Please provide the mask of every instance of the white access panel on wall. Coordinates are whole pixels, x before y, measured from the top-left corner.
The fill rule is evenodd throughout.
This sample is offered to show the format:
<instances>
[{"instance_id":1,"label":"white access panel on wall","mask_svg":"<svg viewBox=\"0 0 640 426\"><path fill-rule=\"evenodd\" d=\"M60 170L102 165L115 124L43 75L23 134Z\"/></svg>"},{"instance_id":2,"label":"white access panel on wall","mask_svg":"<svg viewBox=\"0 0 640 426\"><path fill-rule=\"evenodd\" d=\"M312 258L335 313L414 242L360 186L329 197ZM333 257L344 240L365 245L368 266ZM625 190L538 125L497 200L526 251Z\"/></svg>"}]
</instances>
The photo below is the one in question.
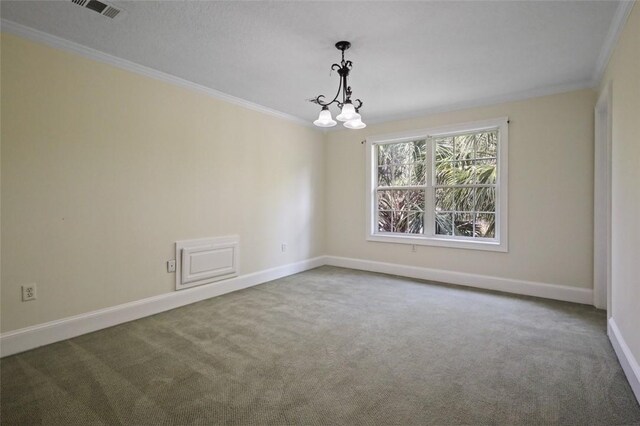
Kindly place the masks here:
<instances>
[{"instance_id":1,"label":"white access panel on wall","mask_svg":"<svg viewBox=\"0 0 640 426\"><path fill-rule=\"evenodd\" d=\"M209 283L236 276L238 271L239 241L239 236L222 237L191 240L176 241L176 290Z\"/></svg>"}]
</instances>

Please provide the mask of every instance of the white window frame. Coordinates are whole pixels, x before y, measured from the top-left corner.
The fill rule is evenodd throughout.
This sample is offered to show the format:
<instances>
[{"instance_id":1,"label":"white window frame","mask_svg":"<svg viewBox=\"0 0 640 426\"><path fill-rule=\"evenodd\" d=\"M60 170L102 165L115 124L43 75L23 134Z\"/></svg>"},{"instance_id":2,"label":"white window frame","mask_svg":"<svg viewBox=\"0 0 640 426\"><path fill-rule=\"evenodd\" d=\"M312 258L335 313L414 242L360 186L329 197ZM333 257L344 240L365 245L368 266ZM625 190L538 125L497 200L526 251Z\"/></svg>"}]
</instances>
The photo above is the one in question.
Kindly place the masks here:
<instances>
[{"instance_id":1,"label":"white window frame","mask_svg":"<svg viewBox=\"0 0 640 426\"><path fill-rule=\"evenodd\" d=\"M366 237L368 241L482 250L508 252L508 164L508 116L492 119L398 133L368 137L366 143ZM468 132L480 132L488 130L498 130L496 198L496 223L495 238L490 239L441 235L435 235L435 202L434 175L435 152L433 138L453 135ZM377 227L377 205L376 201L377 163L375 148L378 145L423 140L427 140L427 149L429 166L425 194L424 235L378 232Z\"/></svg>"}]
</instances>

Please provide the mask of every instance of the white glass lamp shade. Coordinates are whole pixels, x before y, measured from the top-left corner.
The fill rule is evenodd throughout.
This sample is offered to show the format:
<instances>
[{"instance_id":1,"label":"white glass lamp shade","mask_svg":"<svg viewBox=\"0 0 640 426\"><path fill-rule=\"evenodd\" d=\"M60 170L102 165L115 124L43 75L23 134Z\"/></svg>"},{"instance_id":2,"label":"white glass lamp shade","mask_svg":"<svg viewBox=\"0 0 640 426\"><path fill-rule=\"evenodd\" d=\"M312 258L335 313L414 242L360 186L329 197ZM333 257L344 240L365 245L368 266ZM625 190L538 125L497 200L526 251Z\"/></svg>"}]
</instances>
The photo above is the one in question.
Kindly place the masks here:
<instances>
[{"instance_id":1,"label":"white glass lamp shade","mask_svg":"<svg viewBox=\"0 0 640 426\"><path fill-rule=\"evenodd\" d=\"M313 122L313 124L319 127L332 127L334 126L338 123L332 119L331 112L325 107L324 106L320 113L318 119Z\"/></svg>"},{"instance_id":2,"label":"white glass lamp shade","mask_svg":"<svg viewBox=\"0 0 640 426\"><path fill-rule=\"evenodd\" d=\"M358 118L348 121L343 124L345 128L354 129L362 129L366 127L366 123L362 122L360 117L359 116Z\"/></svg>"},{"instance_id":3,"label":"white glass lamp shade","mask_svg":"<svg viewBox=\"0 0 640 426\"><path fill-rule=\"evenodd\" d=\"M347 101L343 105L341 113L336 118L337 120L345 122L356 119L360 119L360 115L355 111L355 108L351 102Z\"/></svg>"}]
</instances>

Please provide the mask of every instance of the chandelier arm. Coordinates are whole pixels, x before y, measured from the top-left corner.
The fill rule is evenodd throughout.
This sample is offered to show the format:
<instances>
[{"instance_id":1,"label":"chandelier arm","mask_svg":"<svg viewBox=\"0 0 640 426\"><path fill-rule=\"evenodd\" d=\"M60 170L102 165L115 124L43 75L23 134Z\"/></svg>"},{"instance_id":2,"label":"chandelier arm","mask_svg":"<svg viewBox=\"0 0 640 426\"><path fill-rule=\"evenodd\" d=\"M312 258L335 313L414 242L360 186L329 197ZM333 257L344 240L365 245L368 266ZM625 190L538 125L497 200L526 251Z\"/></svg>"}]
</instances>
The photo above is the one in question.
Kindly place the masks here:
<instances>
[{"instance_id":1,"label":"chandelier arm","mask_svg":"<svg viewBox=\"0 0 640 426\"><path fill-rule=\"evenodd\" d=\"M323 106L323 104L321 100L321 98L325 98L325 96L323 95L318 95L317 97L310 100L310 102L316 103L317 104Z\"/></svg>"},{"instance_id":2,"label":"chandelier arm","mask_svg":"<svg viewBox=\"0 0 640 426\"><path fill-rule=\"evenodd\" d=\"M329 104L336 102L339 96L341 91L342 91L342 79L340 79L340 83L338 89L338 90L334 98Z\"/></svg>"},{"instance_id":3,"label":"chandelier arm","mask_svg":"<svg viewBox=\"0 0 640 426\"><path fill-rule=\"evenodd\" d=\"M320 95L316 97L315 102L321 106L328 106L336 102L340 105L340 102L338 101L337 100L341 92L342 86L342 79L341 77L338 90L335 96L332 101L325 103L324 103L319 99L321 98L325 98L325 96L324 95Z\"/></svg>"}]
</instances>

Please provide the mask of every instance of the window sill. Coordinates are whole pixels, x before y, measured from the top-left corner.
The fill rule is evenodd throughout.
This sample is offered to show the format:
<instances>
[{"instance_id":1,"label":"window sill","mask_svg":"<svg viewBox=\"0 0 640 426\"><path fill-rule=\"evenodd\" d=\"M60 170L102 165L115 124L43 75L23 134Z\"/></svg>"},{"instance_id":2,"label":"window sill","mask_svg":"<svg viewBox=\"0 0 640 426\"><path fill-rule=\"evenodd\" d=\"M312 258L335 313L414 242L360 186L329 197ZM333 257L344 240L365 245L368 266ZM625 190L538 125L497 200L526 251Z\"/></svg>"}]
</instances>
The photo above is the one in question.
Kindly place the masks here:
<instances>
[{"instance_id":1,"label":"window sill","mask_svg":"<svg viewBox=\"0 0 640 426\"><path fill-rule=\"evenodd\" d=\"M480 241L460 240L448 238L419 236L370 234L366 237L368 241L392 243L398 244L417 245L431 246L452 248L502 252L508 252L508 250L506 242L492 241Z\"/></svg>"}]
</instances>

